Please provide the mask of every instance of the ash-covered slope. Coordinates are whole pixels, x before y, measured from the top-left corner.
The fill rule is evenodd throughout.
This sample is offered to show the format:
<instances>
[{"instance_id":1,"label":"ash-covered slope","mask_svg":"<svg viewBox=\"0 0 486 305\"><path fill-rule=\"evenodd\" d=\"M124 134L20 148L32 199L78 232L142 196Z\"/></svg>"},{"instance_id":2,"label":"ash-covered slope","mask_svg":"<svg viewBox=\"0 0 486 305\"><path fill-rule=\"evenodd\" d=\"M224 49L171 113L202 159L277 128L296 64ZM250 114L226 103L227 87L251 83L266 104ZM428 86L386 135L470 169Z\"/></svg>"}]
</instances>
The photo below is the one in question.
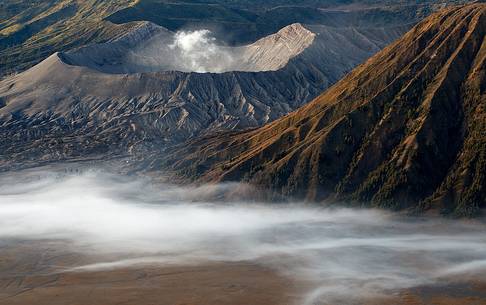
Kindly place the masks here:
<instances>
[{"instance_id":1,"label":"ash-covered slope","mask_svg":"<svg viewBox=\"0 0 486 305\"><path fill-rule=\"evenodd\" d=\"M0 81L0 165L26 165L27 160L34 162L63 160L93 154L103 157L107 153L119 155L131 152L134 146L149 150L161 148L216 129L227 129L256 127L276 119L301 106L337 80L346 72L373 54L403 31L403 27L358 29L317 26L307 29L298 24L290 25L278 33L236 50L246 59L236 62L271 69L289 62L277 71L255 72L196 73L192 72L168 71L120 74L124 71L146 71L150 66L143 61L127 61L126 57L138 50L146 50L146 41L158 43L173 34L164 29L149 23L142 23L122 37L106 44L96 45L65 53L57 53L27 71ZM272 49L276 56L272 57Z\"/></svg>"},{"instance_id":2,"label":"ash-covered slope","mask_svg":"<svg viewBox=\"0 0 486 305\"><path fill-rule=\"evenodd\" d=\"M304 197L312 201L335 199L397 209L410 208L431 208L463 215L473 215L486 206L486 4L474 4L446 9L424 20L399 40L360 66L312 102L297 111L261 128L250 131L203 138L176 150L172 157L166 158L166 165L185 177L202 180L238 180L242 178L285 195Z\"/></svg>"}]
</instances>

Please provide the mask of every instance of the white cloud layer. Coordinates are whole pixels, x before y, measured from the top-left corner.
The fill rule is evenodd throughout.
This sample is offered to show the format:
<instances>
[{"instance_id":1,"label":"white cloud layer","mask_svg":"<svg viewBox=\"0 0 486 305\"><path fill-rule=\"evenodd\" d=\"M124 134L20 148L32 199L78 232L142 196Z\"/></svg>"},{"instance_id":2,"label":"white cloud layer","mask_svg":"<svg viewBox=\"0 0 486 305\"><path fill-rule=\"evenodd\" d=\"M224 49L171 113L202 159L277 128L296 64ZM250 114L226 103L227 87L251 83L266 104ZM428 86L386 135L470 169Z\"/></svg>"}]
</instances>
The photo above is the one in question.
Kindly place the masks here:
<instances>
[{"instance_id":1,"label":"white cloud layer","mask_svg":"<svg viewBox=\"0 0 486 305\"><path fill-rule=\"evenodd\" d=\"M183 188L165 185L155 187L145 180L115 176L98 172L89 172L76 176L64 177L54 174L4 175L0 178L0 240L19 239L65 239L87 251L110 253L130 253L130 258L75 267L75 270L109 269L142 264L184 264L191 262L254 260L294 277L312 281L316 287L305 296L304 304L325 304L345 299L385 293L389 290L435 283L445 276L472 274L484 277L486 269L486 225L479 223L470 223L441 219L403 218L379 211L342 209L333 210L292 205L262 205L242 202L223 205L199 201L210 192L232 189L234 184L195 188Z\"/></svg>"}]
</instances>

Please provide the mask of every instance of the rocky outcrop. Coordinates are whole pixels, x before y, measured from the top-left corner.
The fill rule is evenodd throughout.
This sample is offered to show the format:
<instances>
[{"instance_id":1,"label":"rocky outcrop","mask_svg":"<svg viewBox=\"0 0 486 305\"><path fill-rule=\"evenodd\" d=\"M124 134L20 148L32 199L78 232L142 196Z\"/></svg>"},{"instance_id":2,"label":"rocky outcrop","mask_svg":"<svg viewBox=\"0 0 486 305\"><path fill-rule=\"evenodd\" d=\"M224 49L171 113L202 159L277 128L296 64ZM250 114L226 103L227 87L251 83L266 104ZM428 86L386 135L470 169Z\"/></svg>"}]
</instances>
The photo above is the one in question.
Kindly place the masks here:
<instances>
[{"instance_id":1,"label":"rocky outcrop","mask_svg":"<svg viewBox=\"0 0 486 305\"><path fill-rule=\"evenodd\" d=\"M484 89L486 85L486 4L474 4L446 9L424 20L398 41L385 49L354 70L339 82L306 106L264 127L245 132L237 132L202 138L175 150L171 156L165 158L165 167L190 180L207 181L231 181L243 179L279 194L304 198L310 201L336 201L399 209L429 209L469 216L476 215L486 204L486 98Z\"/></svg>"}]
</instances>

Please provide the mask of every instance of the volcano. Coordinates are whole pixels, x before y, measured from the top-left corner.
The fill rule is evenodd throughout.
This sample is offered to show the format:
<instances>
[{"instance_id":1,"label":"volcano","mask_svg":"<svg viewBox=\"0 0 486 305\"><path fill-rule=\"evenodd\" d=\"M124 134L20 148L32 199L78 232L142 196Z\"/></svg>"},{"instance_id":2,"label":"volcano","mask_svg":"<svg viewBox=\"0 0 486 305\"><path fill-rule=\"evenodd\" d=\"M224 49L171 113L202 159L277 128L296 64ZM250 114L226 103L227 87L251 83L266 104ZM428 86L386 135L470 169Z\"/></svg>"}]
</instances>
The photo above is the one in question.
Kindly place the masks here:
<instances>
[{"instance_id":1,"label":"volcano","mask_svg":"<svg viewBox=\"0 0 486 305\"><path fill-rule=\"evenodd\" d=\"M303 105L341 78L344 74L401 35L403 26L398 27L357 29L349 27L337 28L311 25L309 29L298 23L288 25L277 32L244 46L233 47L217 44L207 30L173 32L149 22L140 22L122 36L108 42L55 53L37 65L24 72L0 80L0 167L7 168L82 158L102 158L131 155L133 151L147 151L151 154L161 148L185 141L189 138L221 130L243 129L260 126L279 118ZM140 158L147 159L147 153Z\"/></svg>"}]
</instances>

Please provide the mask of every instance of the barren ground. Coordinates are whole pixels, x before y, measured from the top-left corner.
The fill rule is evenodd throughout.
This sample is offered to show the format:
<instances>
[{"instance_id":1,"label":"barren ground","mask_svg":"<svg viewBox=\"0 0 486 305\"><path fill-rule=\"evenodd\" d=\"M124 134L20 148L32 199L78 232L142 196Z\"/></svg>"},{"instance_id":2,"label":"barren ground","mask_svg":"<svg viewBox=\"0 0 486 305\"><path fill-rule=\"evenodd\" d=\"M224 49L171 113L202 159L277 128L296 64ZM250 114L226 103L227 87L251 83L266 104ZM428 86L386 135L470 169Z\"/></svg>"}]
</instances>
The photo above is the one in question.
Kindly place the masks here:
<instances>
[{"instance_id":1,"label":"barren ground","mask_svg":"<svg viewBox=\"0 0 486 305\"><path fill-rule=\"evenodd\" d=\"M286 277L273 270L254 262L225 262L201 264L188 264L188 266L165 265L143 265L100 270L74 271L69 269L76 266L109 260L109 257L81 254L69 250L69 245L61 250L62 241L7 241L0 241L0 305L53 305L98 304L109 305L113 304L162 305L216 305L221 304L240 305L264 305L301 304L303 300L302 296L312 288L312 284ZM431 305L479 305L486 304L486 283L472 279L458 281L454 279L440 286L420 287L391 293L388 299L364 300L358 304L375 305ZM354 301L348 304L358 305Z\"/></svg>"}]
</instances>

